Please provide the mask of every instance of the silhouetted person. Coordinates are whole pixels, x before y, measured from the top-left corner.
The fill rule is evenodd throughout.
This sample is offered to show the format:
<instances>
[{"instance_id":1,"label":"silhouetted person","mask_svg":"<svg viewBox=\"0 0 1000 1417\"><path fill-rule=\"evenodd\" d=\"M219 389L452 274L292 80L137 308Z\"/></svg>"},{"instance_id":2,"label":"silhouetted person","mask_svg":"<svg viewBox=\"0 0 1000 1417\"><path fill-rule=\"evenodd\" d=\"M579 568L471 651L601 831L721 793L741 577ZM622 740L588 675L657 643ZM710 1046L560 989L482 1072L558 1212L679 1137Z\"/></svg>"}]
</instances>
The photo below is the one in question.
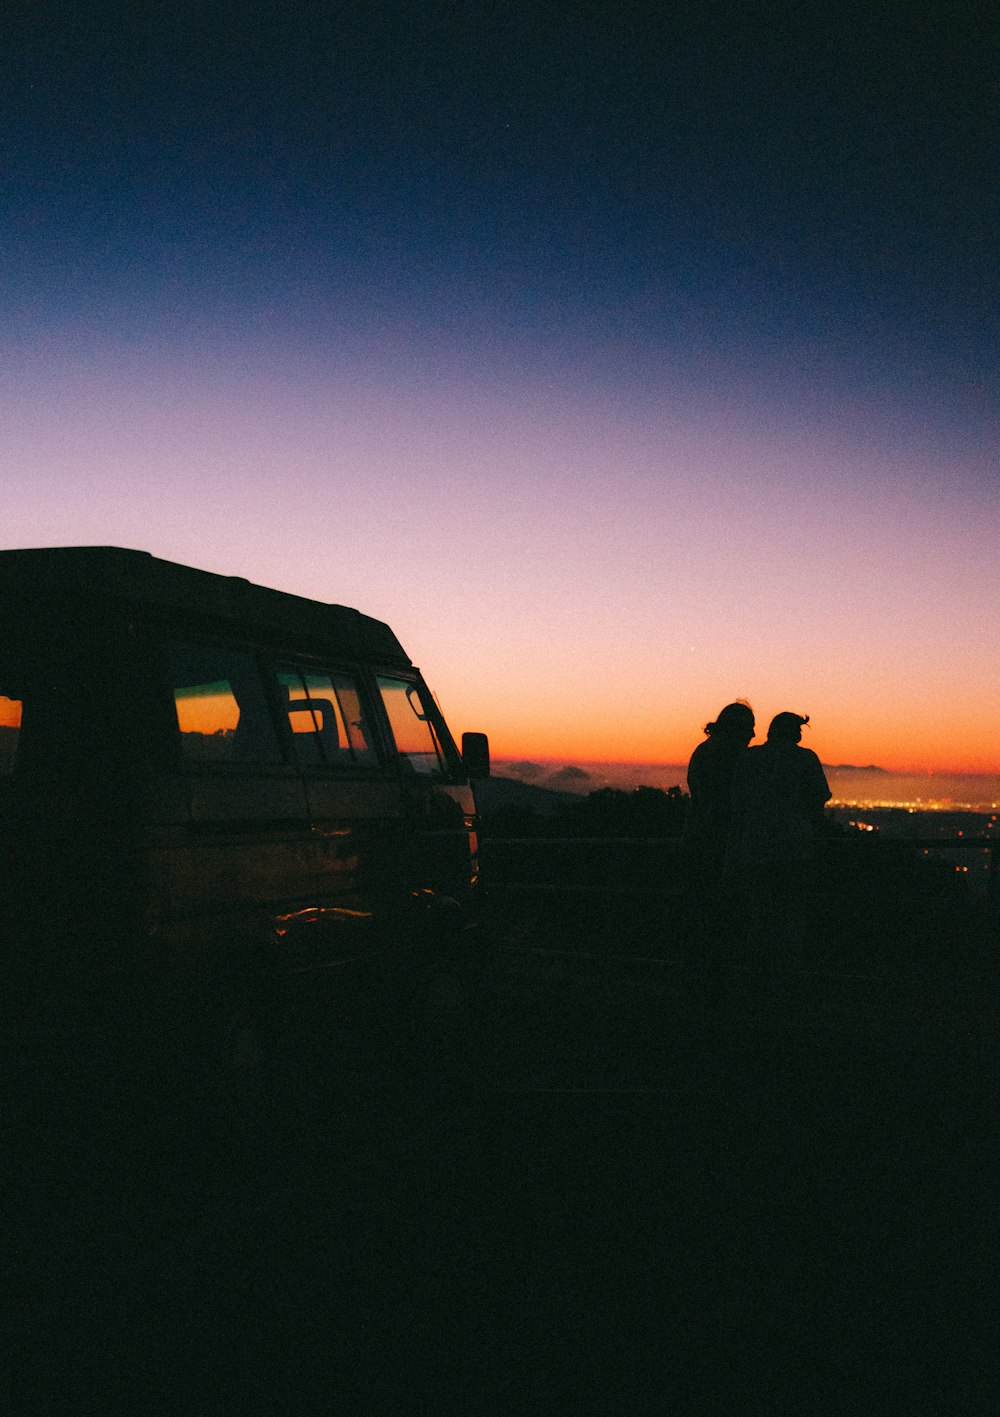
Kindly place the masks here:
<instances>
[{"instance_id":1,"label":"silhouetted person","mask_svg":"<svg viewBox=\"0 0 1000 1417\"><path fill-rule=\"evenodd\" d=\"M695 748L688 765L687 778L690 797L681 843L687 859L690 911L688 961L694 983L711 1003L718 1000L722 963L732 929L732 892L725 871L727 845L730 827L734 774L754 735L755 723L752 707L744 702L729 703L705 729L706 739Z\"/></svg>"},{"instance_id":2,"label":"silhouetted person","mask_svg":"<svg viewBox=\"0 0 1000 1417\"><path fill-rule=\"evenodd\" d=\"M813 856L812 842L831 792L817 754L800 746L802 727L809 717L782 711L770 723L766 744L747 751L734 774L728 864L741 887L752 943L771 957L757 960L771 970L781 950L803 942L803 904Z\"/></svg>"},{"instance_id":3,"label":"silhouetted person","mask_svg":"<svg viewBox=\"0 0 1000 1417\"><path fill-rule=\"evenodd\" d=\"M755 730L753 709L743 701L726 705L715 721L705 726L706 739L695 748L688 765L687 778L690 799L682 839L696 867L721 869L724 861L731 815L733 777L737 764L746 753Z\"/></svg>"}]
</instances>

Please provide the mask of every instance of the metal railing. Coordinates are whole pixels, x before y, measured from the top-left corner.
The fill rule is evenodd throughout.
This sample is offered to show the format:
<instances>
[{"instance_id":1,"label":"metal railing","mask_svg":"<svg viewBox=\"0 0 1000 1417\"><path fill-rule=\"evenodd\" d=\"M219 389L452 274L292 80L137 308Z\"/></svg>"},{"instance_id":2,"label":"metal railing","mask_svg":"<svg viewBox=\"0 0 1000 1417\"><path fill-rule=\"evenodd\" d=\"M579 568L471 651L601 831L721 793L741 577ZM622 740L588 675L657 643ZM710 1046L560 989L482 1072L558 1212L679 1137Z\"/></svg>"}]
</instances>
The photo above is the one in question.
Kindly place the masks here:
<instances>
[{"instance_id":1,"label":"metal railing","mask_svg":"<svg viewBox=\"0 0 1000 1417\"><path fill-rule=\"evenodd\" d=\"M602 837L491 837L485 832L482 847L485 886L493 893L576 897L597 896L642 899L675 899L684 893L686 883L681 841L677 838ZM1000 907L1000 837L885 837L879 834L869 838L859 834L841 837L822 837L816 840L816 860L821 866L828 853L844 854L852 852L871 860L878 854L902 855L917 852L936 857L941 853L979 851L987 854L985 892L994 914ZM586 882L573 879L525 879L534 876L560 873L559 856L575 858L573 865L578 871L581 857L593 856L596 869L604 856L604 872ZM614 883L614 863L608 859L610 853L626 865L629 878L642 873L644 857L647 880L659 870L672 879L642 884L632 879ZM521 879L512 878L510 870L520 855ZM525 860L532 857L531 868L525 874Z\"/></svg>"},{"instance_id":2,"label":"metal railing","mask_svg":"<svg viewBox=\"0 0 1000 1417\"><path fill-rule=\"evenodd\" d=\"M691 891L685 856L678 838L488 838L484 843L484 886L501 910L503 923L527 918L527 933L506 946L516 956L536 956L656 974L675 973L687 957L684 923L651 950L649 922L672 907L680 907L676 919L683 920L685 897L690 910ZM869 863L904 855L981 852L986 855L984 884L979 891L961 895L972 903L978 954L975 990L982 994L981 984L996 966L983 963L994 958L1000 945L1000 838L987 836L888 838L858 834L817 840L817 863L851 853ZM880 958L879 924L858 952L823 948L792 966L791 974L822 989L863 989L874 998L900 991L902 975ZM616 854L634 864L637 854L651 872L657 865L663 867L660 881L630 879L616 881L606 867ZM604 858L605 869L584 880L579 879L579 862L589 854ZM577 879L557 879L567 858L576 858ZM934 898L935 880L929 876L932 895L900 896L909 904ZM747 973L747 966L730 962L725 967L734 978ZM969 975L969 965L957 959L956 981ZM635 913L646 920L646 928L633 933ZM815 899L829 901L834 897L820 886ZM524 868L530 865L532 879L524 879ZM532 925L541 909L541 926ZM566 933L565 919L573 921Z\"/></svg>"}]
</instances>

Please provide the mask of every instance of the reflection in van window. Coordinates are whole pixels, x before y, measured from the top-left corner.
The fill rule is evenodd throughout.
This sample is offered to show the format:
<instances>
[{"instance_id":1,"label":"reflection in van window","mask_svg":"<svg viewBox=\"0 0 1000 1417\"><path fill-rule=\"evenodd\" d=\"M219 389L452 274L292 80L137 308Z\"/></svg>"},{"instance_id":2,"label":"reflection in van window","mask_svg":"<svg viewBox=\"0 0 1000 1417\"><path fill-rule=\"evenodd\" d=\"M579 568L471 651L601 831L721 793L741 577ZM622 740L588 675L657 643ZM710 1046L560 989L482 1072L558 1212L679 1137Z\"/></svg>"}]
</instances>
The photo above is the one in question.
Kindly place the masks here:
<instances>
[{"instance_id":1,"label":"reflection in van window","mask_svg":"<svg viewBox=\"0 0 1000 1417\"><path fill-rule=\"evenodd\" d=\"M22 701L11 692L12 686L0 680L0 776L8 775L13 772L16 763L20 734L22 711Z\"/></svg>"},{"instance_id":2,"label":"reflection in van window","mask_svg":"<svg viewBox=\"0 0 1000 1417\"><path fill-rule=\"evenodd\" d=\"M264 764L281 762L281 753L255 658L247 652L220 646L173 646L170 653L171 674L183 755L185 761Z\"/></svg>"},{"instance_id":3,"label":"reflection in van window","mask_svg":"<svg viewBox=\"0 0 1000 1417\"><path fill-rule=\"evenodd\" d=\"M379 675L378 683L400 760L419 773L438 774L443 771L443 758L436 735L417 686L412 682Z\"/></svg>"},{"instance_id":4,"label":"reflection in van window","mask_svg":"<svg viewBox=\"0 0 1000 1417\"><path fill-rule=\"evenodd\" d=\"M346 674L338 673L331 676L340 704L349 742L357 762L364 764L374 764L377 759L356 683Z\"/></svg>"},{"instance_id":5,"label":"reflection in van window","mask_svg":"<svg viewBox=\"0 0 1000 1417\"><path fill-rule=\"evenodd\" d=\"M326 673L286 666L279 670L278 677L285 699L296 759L301 763L340 767L374 764L376 760L357 687L351 676L340 672Z\"/></svg>"}]
</instances>

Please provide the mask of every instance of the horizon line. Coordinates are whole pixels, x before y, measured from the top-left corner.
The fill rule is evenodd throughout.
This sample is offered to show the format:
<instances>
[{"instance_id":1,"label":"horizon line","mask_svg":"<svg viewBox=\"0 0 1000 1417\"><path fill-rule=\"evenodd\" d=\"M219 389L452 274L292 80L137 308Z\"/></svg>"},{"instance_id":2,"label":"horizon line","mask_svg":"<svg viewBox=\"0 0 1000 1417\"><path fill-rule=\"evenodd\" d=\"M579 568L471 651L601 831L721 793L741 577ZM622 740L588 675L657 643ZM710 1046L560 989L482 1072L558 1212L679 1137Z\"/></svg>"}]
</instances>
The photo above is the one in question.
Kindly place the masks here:
<instances>
[{"instance_id":1,"label":"horizon line","mask_svg":"<svg viewBox=\"0 0 1000 1417\"><path fill-rule=\"evenodd\" d=\"M541 766L550 765L557 767L566 765L624 767L642 767L687 770L687 763L669 760L630 758L594 758L552 757L537 755L512 756L492 754L493 764L526 762ZM1000 777L1000 766L985 770L937 768L889 768L875 764L863 765L822 763L823 767L830 771L876 772L890 776L931 778L940 777Z\"/></svg>"}]
</instances>

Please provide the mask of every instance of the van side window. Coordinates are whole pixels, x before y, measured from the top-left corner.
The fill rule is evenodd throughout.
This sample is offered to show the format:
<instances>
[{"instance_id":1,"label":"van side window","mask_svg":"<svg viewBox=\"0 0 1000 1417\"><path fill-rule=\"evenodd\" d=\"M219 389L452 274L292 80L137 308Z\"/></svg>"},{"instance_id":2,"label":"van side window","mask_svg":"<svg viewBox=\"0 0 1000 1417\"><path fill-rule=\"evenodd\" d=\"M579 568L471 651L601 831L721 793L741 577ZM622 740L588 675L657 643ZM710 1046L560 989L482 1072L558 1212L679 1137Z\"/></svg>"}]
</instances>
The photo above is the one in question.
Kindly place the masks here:
<instances>
[{"instance_id":1,"label":"van side window","mask_svg":"<svg viewBox=\"0 0 1000 1417\"><path fill-rule=\"evenodd\" d=\"M353 678L344 672L320 672L292 666L279 667L278 678L286 706L296 760L301 764L348 768L357 765L374 765L377 761L357 686Z\"/></svg>"},{"instance_id":2,"label":"van side window","mask_svg":"<svg viewBox=\"0 0 1000 1417\"><path fill-rule=\"evenodd\" d=\"M400 760L417 772L424 774L441 774L443 770L443 755L419 687L412 682L379 675L378 684Z\"/></svg>"},{"instance_id":3,"label":"van side window","mask_svg":"<svg viewBox=\"0 0 1000 1417\"><path fill-rule=\"evenodd\" d=\"M222 646L177 646L170 648L170 669L184 761L191 762L273 764L282 760L276 732L256 661L251 653Z\"/></svg>"},{"instance_id":4,"label":"van side window","mask_svg":"<svg viewBox=\"0 0 1000 1417\"><path fill-rule=\"evenodd\" d=\"M23 701L16 696L13 685L5 680L4 676L0 675L0 776L6 776L12 773L16 764L20 735Z\"/></svg>"}]
</instances>

